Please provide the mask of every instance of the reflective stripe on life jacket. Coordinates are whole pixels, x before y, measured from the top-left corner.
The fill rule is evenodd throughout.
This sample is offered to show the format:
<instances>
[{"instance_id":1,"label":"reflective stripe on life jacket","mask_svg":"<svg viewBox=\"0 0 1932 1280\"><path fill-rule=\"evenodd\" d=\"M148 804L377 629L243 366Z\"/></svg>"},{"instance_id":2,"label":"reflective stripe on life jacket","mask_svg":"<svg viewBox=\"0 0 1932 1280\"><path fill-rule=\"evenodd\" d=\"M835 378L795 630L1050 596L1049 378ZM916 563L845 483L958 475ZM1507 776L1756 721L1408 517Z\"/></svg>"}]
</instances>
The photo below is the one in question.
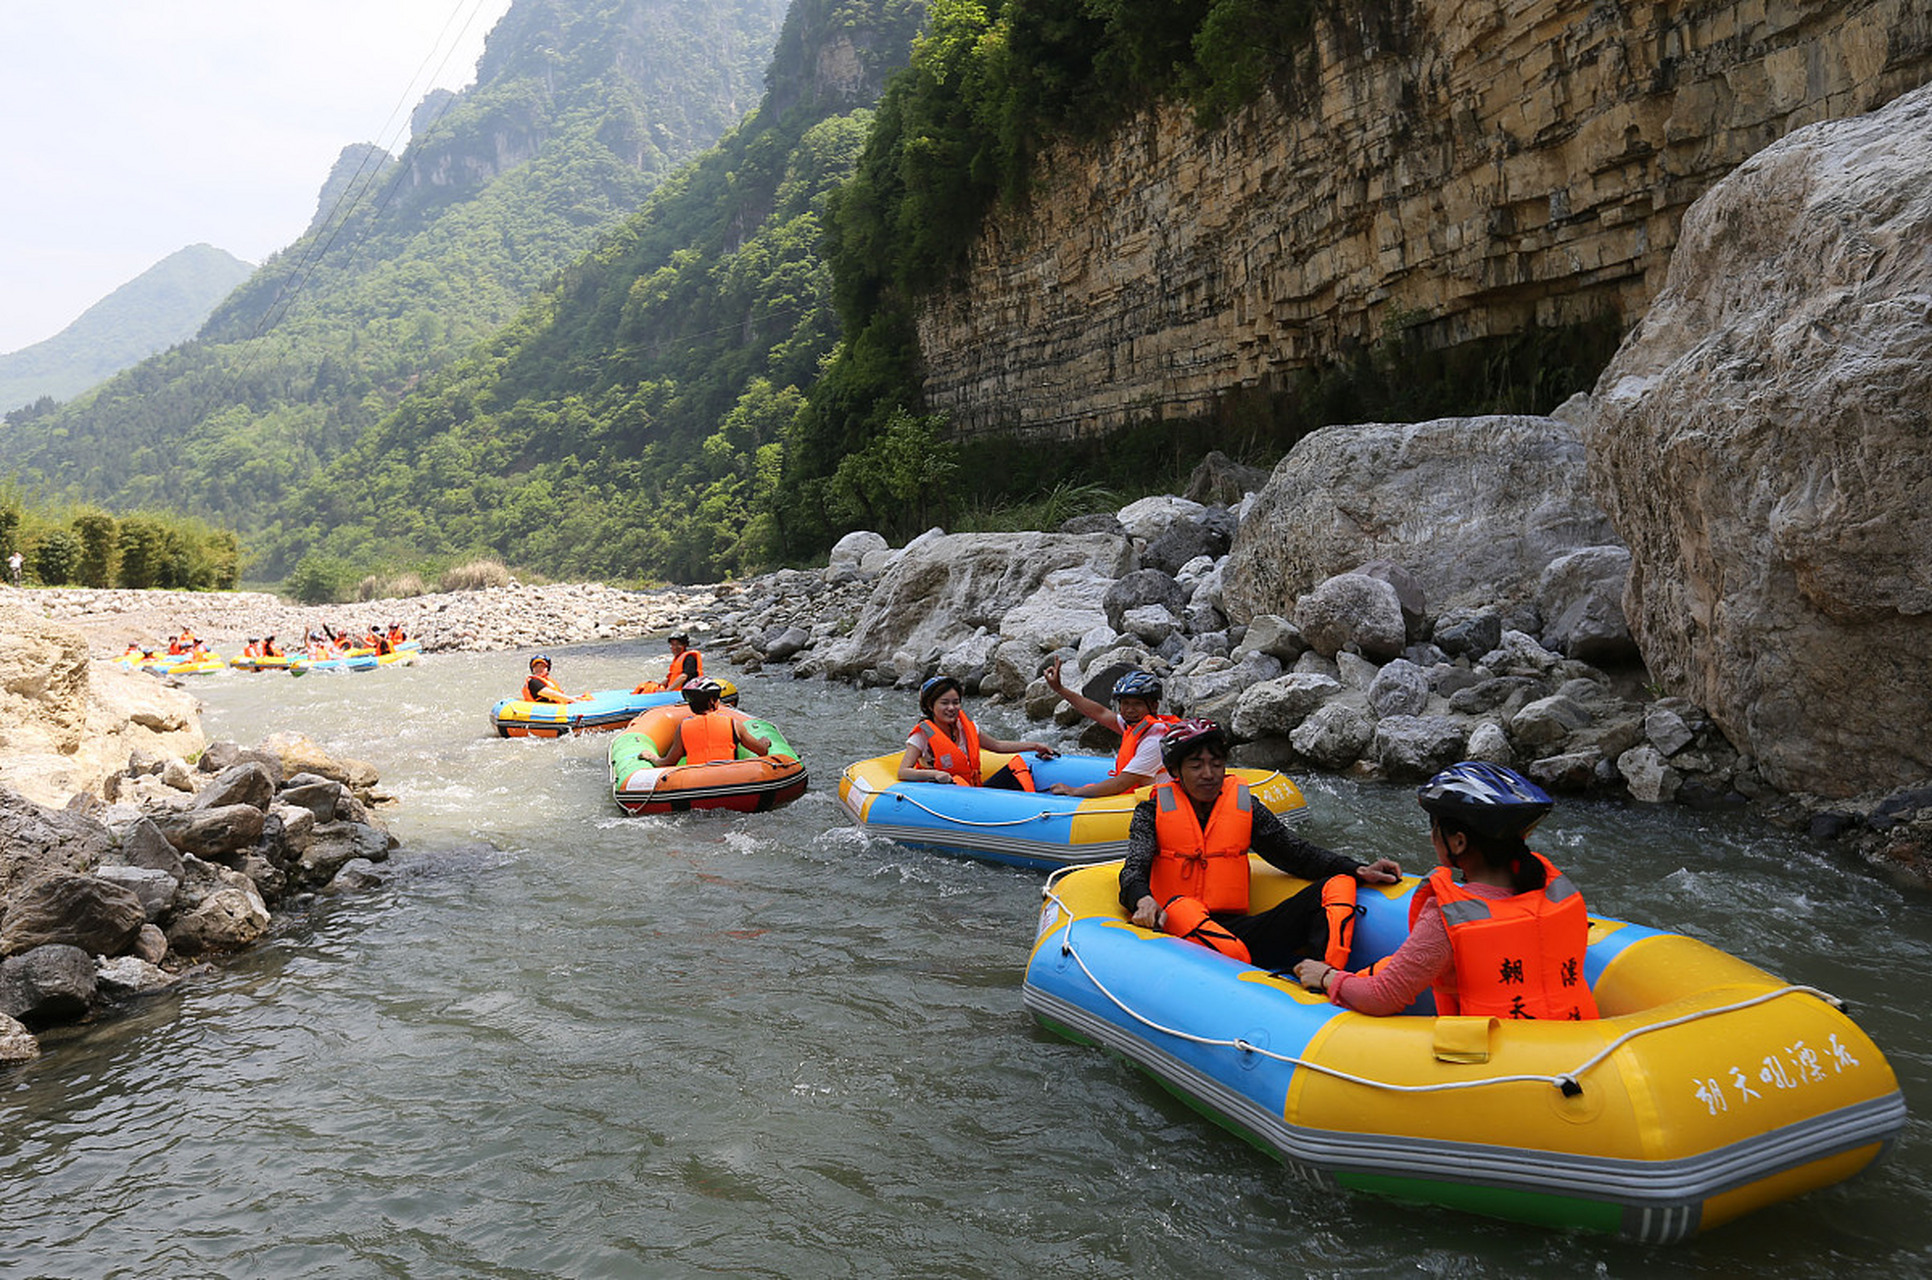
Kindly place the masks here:
<instances>
[{"instance_id":1,"label":"reflective stripe on life jacket","mask_svg":"<svg viewBox=\"0 0 1932 1280\"><path fill-rule=\"evenodd\" d=\"M957 743L931 719L923 720L919 727L928 733L927 749L936 768L951 774L968 785L981 785L979 736L976 725L962 710L957 717L963 743Z\"/></svg>"},{"instance_id":2,"label":"reflective stripe on life jacket","mask_svg":"<svg viewBox=\"0 0 1932 1280\"><path fill-rule=\"evenodd\" d=\"M1501 899L1482 897L1455 883L1449 868L1438 868L1415 895L1411 910L1411 926L1425 903L1433 897L1441 909L1454 957L1455 989L1435 988L1438 1015L1580 1020L1598 1018L1598 1011L1583 975L1589 923L1583 897L1566 877L1541 854L1531 853L1546 870L1544 887Z\"/></svg>"},{"instance_id":3,"label":"reflective stripe on life jacket","mask_svg":"<svg viewBox=\"0 0 1932 1280\"><path fill-rule=\"evenodd\" d=\"M1167 726L1178 722L1178 717L1166 715L1150 714L1131 726L1124 727L1122 738L1110 776L1117 776L1126 770L1143 740L1157 729L1164 733ZM1157 780L1166 777L1165 770L1161 768L1155 775Z\"/></svg>"},{"instance_id":4,"label":"reflective stripe on life jacket","mask_svg":"<svg viewBox=\"0 0 1932 1280\"><path fill-rule=\"evenodd\" d=\"M683 721L681 731L685 753L684 760L687 765L705 764L735 759L737 747L735 720L728 714L715 711L700 715L692 715Z\"/></svg>"},{"instance_id":5,"label":"reflective stripe on life jacket","mask_svg":"<svg viewBox=\"0 0 1932 1280\"><path fill-rule=\"evenodd\" d=\"M1211 911L1247 912L1249 904L1249 875L1247 855L1252 842L1253 804L1247 785L1227 777L1203 831L1191 800L1172 782L1154 787L1157 851L1150 870L1150 892L1162 902L1176 895L1197 898Z\"/></svg>"}]
</instances>

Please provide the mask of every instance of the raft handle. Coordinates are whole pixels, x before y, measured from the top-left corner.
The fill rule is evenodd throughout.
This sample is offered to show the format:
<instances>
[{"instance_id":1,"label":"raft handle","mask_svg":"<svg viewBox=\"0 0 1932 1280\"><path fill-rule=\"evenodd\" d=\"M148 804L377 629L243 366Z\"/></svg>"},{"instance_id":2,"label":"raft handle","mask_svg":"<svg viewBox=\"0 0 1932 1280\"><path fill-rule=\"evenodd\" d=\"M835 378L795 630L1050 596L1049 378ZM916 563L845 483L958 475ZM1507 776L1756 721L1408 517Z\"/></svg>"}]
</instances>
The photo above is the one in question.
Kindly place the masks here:
<instances>
[{"instance_id":1,"label":"raft handle","mask_svg":"<svg viewBox=\"0 0 1932 1280\"><path fill-rule=\"evenodd\" d=\"M1572 1076L1564 1075L1556 1078L1555 1082L1564 1097L1576 1097L1581 1095L1583 1091L1581 1084Z\"/></svg>"}]
</instances>

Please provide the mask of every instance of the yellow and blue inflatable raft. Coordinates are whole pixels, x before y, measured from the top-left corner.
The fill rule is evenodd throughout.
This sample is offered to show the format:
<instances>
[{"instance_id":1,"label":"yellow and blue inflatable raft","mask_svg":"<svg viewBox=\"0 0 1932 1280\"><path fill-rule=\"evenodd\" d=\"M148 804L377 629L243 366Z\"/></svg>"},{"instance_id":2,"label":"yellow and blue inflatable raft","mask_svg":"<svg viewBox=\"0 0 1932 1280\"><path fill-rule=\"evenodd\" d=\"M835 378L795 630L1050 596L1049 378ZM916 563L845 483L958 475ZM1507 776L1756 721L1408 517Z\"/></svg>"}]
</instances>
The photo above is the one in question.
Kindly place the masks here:
<instances>
[{"instance_id":1,"label":"yellow and blue inflatable raft","mask_svg":"<svg viewBox=\"0 0 1932 1280\"><path fill-rule=\"evenodd\" d=\"M839 779L839 797L846 810L867 831L913 847L1035 869L1046 870L1124 856L1133 807L1152 790L1083 799L1049 794L1051 785L1084 786L1111 776L1111 757L1060 755L1047 759L1028 752L1025 758L1039 791L1031 792L897 779L902 752L861 761L846 768ZM1254 798L1287 821L1303 816L1307 804L1298 787L1284 775L1273 770L1231 769L1229 775L1247 783ZM1012 757L982 751L982 777L991 777Z\"/></svg>"},{"instance_id":2,"label":"yellow and blue inflatable raft","mask_svg":"<svg viewBox=\"0 0 1932 1280\"><path fill-rule=\"evenodd\" d=\"M1435 1017L1428 995L1405 1015L1377 1018L1345 1010L1281 977L1236 962L1201 945L1132 926L1118 902L1118 864L1073 869L1051 879L1024 981L1024 1005L1049 1030L1114 1050L1311 1182L1548 1226L1585 1229L1667 1243L1855 1174L1888 1150L1907 1115L1894 1073L1877 1047L1827 993L1787 982L1692 938L1593 916L1585 973L1603 1017L1593 1022L1551 1022ZM1405 936L1415 877L1381 891L1365 889L1350 968L1392 952ZM1304 884L1252 858L1257 911Z\"/></svg>"}]
</instances>

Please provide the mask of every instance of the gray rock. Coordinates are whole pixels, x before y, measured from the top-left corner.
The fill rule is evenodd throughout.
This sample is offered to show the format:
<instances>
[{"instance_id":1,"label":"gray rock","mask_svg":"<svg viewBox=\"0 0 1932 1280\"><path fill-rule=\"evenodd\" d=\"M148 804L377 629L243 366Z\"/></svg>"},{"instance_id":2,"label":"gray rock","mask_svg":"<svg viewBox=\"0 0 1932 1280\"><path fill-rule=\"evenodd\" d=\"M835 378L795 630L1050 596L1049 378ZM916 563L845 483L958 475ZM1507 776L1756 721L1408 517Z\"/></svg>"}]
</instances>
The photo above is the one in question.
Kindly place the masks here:
<instances>
[{"instance_id":1,"label":"gray rock","mask_svg":"<svg viewBox=\"0 0 1932 1280\"><path fill-rule=\"evenodd\" d=\"M1271 472L1239 463L1217 450L1208 453L1196 466L1183 490L1182 496L1197 503L1231 506L1250 493L1259 492L1266 484Z\"/></svg>"},{"instance_id":2,"label":"gray rock","mask_svg":"<svg viewBox=\"0 0 1932 1280\"><path fill-rule=\"evenodd\" d=\"M1159 645L1165 641L1180 628L1180 620L1165 605L1149 604L1126 610L1121 616L1119 624L1122 630L1148 644Z\"/></svg>"},{"instance_id":3,"label":"gray rock","mask_svg":"<svg viewBox=\"0 0 1932 1280\"><path fill-rule=\"evenodd\" d=\"M1500 646L1503 630L1501 615L1496 610L1485 608L1458 608L1444 611L1434 624L1432 641L1451 657L1466 655L1476 658Z\"/></svg>"},{"instance_id":4,"label":"gray rock","mask_svg":"<svg viewBox=\"0 0 1932 1280\"><path fill-rule=\"evenodd\" d=\"M1296 752L1311 762L1327 769L1339 770L1358 760L1371 743L1375 731L1373 722L1361 708L1342 702L1330 702L1310 714L1290 735L1290 742Z\"/></svg>"},{"instance_id":5,"label":"gray rock","mask_svg":"<svg viewBox=\"0 0 1932 1280\"><path fill-rule=\"evenodd\" d=\"M15 1065L30 1061L39 1055L40 1048L37 1040L29 1030L11 1015L0 1013L0 1067Z\"/></svg>"},{"instance_id":6,"label":"gray rock","mask_svg":"<svg viewBox=\"0 0 1932 1280\"><path fill-rule=\"evenodd\" d=\"M813 643L812 633L797 624L772 629L760 638L757 646L767 662L783 662L789 660Z\"/></svg>"},{"instance_id":7,"label":"gray rock","mask_svg":"<svg viewBox=\"0 0 1932 1280\"><path fill-rule=\"evenodd\" d=\"M1457 714L1476 715L1495 710L1515 700L1521 705L1534 698L1546 695L1547 685L1536 678L1520 676L1507 676L1479 680L1476 684L1458 690L1448 697L1451 712Z\"/></svg>"},{"instance_id":8,"label":"gray rock","mask_svg":"<svg viewBox=\"0 0 1932 1280\"><path fill-rule=\"evenodd\" d=\"M1123 618L1130 611L1146 605L1160 605L1177 618L1184 612L1188 601L1187 594L1170 574L1156 569L1138 569L1119 578L1106 592L1102 604L1106 622L1117 631L1127 631Z\"/></svg>"},{"instance_id":9,"label":"gray rock","mask_svg":"<svg viewBox=\"0 0 1932 1280\"><path fill-rule=\"evenodd\" d=\"M1386 774L1393 778L1420 778L1430 776L1462 758L1468 727L1462 721L1442 716L1392 716L1376 722L1371 752Z\"/></svg>"},{"instance_id":10,"label":"gray rock","mask_svg":"<svg viewBox=\"0 0 1932 1280\"><path fill-rule=\"evenodd\" d=\"M1204 508L1195 518L1175 520L1164 532L1150 540L1140 556L1141 565L1175 574L1190 561L1198 557L1218 558L1228 553L1235 531L1235 521L1230 513L1220 508Z\"/></svg>"},{"instance_id":11,"label":"gray rock","mask_svg":"<svg viewBox=\"0 0 1932 1280\"><path fill-rule=\"evenodd\" d=\"M143 867L106 865L97 869L96 878L128 890L138 901L147 924L162 918L170 907L180 879L165 870ZM115 954L121 947L94 952L98 954Z\"/></svg>"},{"instance_id":12,"label":"gray rock","mask_svg":"<svg viewBox=\"0 0 1932 1280\"><path fill-rule=\"evenodd\" d=\"M1350 571L1384 581L1394 589L1403 615L1407 639L1412 641L1422 639L1427 633L1427 601L1422 585L1413 574L1395 562L1385 559L1371 559Z\"/></svg>"},{"instance_id":13,"label":"gray rock","mask_svg":"<svg viewBox=\"0 0 1932 1280\"><path fill-rule=\"evenodd\" d=\"M1663 757L1672 756L1692 742L1694 735L1680 716L1670 709L1653 704L1645 710L1643 721L1643 734Z\"/></svg>"},{"instance_id":14,"label":"gray rock","mask_svg":"<svg viewBox=\"0 0 1932 1280\"><path fill-rule=\"evenodd\" d=\"M239 872L197 860L189 863L189 876L178 893L176 911L165 931L170 948L185 956L238 949L262 938L271 923L268 909L252 881Z\"/></svg>"},{"instance_id":15,"label":"gray rock","mask_svg":"<svg viewBox=\"0 0 1932 1280\"><path fill-rule=\"evenodd\" d=\"M1515 755L1506 732L1500 724L1486 720L1478 723L1471 731L1464 749L1466 759L1509 766L1514 763Z\"/></svg>"},{"instance_id":16,"label":"gray rock","mask_svg":"<svg viewBox=\"0 0 1932 1280\"><path fill-rule=\"evenodd\" d=\"M1623 613L1622 601L1631 563L1628 549L1617 545L1578 549L1551 562L1540 577L1536 600L1544 621L1543 640L1546 646L1571 657L1594 663L1623 664L1640 658Z\"/></svg>"},{"instance_id":17,"label":"gray rock","mask_svg":"<svg viewBox=\"0 0 1932 1280\"><path fill-rule=\"evenodd\" d=\"M1923 726L1932 698L1932 512L1924 478L1932 473L1932 334L1924 301L1932 295L1932 212L1924 177L1932 163L1932 89L1915 88L1875 112L1798 129L1736 168L1687 211L1665 286L1596 386L1585 421L1593 485L1634 556L1626 604L1652 678L1703 707L1769 782L1785 790L1838 799L1916 783L1932 775L1932 739Z\"/></svg>"},{"instance_id":18,"label":"gray rock","mask_svg":"<svg viewBox=\"0 0 1932 1280\"><path fill-rule=\"evenodd\" d=\"M203 858L218 858L250 848L261 839L265 815L263 810L247 804L234 804L211 809L156 814L155 824L174 848Z\"/></svg>"},{"instance_id":19,"label":"gray rock","mask_svg":"<svg viewBox=\"0 0 1932 1280\"><path fill-rule=\"evenodd\" d=\"M1396 659L1386 665L1377 673L1366 692L1369 707L1379 719L1394 716L1418 716L1426 712L1431 694L1428 677L1423 669L1404 659Z\"/></svg>"},{"instance_id":20,"label":"gray rock","mask_svg":"<svg viewBox=\"0 0 1932 1280\"><path fill-rule=\"evenodd\" d=\"M1286 619L1275 614L1260 614L1251 619L1236 651L1237 656L1248 651L1264 653L1285 664L1293 663L1309 650L1309 645L1295 625Z\"/></svg>"},{"instance_id":21,"label":"gray rock","mask_svg":"<svg viewBox=\"0 0 1932 1280\"><path fill-rule=\"evenodd\" d=\"M91 954L117 954L130 944L146 918L141 900L128 888L97 876L58 871L37 879L13 896L0 927L0 955L15 955L51 945L76 946Z\"/></svg>"},{"instance_id":22,"label":"gray rock","mask_svg":"<svg viewBox=\"0 0 1932 1280\"><path fill-rule=\"evenodd\" d=\"M1091 534L1100 534L1126 537L1126 530L1117 517L1110 513L1093 513L1069 518L1059 526L1059 533L1076 535Z\"/></svg>"},{"instance_id":23,"label":"gray rock","mask_svg":"<svg viewBox=\"0 0 1932 1280\"><path fill-rule=\"evenodd\" d=\"M1410 571L1440 608L1529 598L1545 565L1570 550L1617 541L1613 527L1587 490L1584 449L1575 426L1559 418L1496 416L1404 424L1358 424L1326 427L1302 439L1281 462L1242 522L1229 557L1225 612L1238 622L1260 612L1276 612L1326 578L1373 559L1389 559Z\"/></svg>"},{"instance_id":24,"label":"gray rock","mask_svg":"<svg viewBox=\"0 0 1932 1280\"><path fill-rule=\"evenodd\" d=\"M1149 542L1156 540L1174 524L1181 521L1198 519L1205 509L1203 504L1173 495L1155 495L1134 501L1119 511L1117 518L1131 537Z\"/></svg>"},{"instance_id":25,"label":"gray rock","mask_svg":"<svg viewBox=\"0 0 1932 1280\"><path fill-rule=\"evenodd\" d=\"M1239 694L1231 724L1234 735L1243 740L1286 736L1326 702L1342 692L1342 684L1325 676L1289 674L1250 686Z\"/></svg>"},{"instance_id":26,"label":"gray rock","mask_svg":"<svg viewBox=\"0 0 1932 1280\"><path fill-rule=\"evenodd\" d=\"M98 960L96 977L97 993L111 997L128 997L162 989L174 984L178 979L142 957L133 954Z\"/></svg>"},{"instance_id":27,"label":"gray rock","mask_svg":"<svg viewBox=\"0 0 1932 1280\"><path fill-rule=\"evenodd\" d=\"M34 1028L79 1020L87 1015L96 998L96 972L93 958L82 948L64 944L50 944L0 960L0 1013Z\"/></svg>"},{"instance_id":28,"label":"gray rock","mask_svg":"<svg viewBox=\"0 0 1932 1280\"><path fill-rule=\"evenodd\" d=\"M1385 659L1398 656L1406 642L1406 628L1396 590L1385 581L1359 574L1342 574L1325 580L1295 603L1292 621L1313 650L1331 657L1347 647L1369 657Z\"/></svg>"},{"instance_id":29,"label":"gray rock","mask_svg":"<svg viewBox=\"0 0 1932 1280\"><path fill-rule=\"evenodd\" d=\"M1574 701L1560 695L1554 695L1526 704L1510 718L1508 726L1512 741L1530 753L1555 754L1550 749L1566 743L1574 732L1588 726L1592 722L1589 713Z\"/></svg>"},{"instance_id":30,"label":"gray rock","mask_svg":"<svg viewBox=\"0 0 1932 1280\"><path fill-rule=\"evenodd\" d=\"M303 888L317 888L330 882L345 863L359 857L376 863L387 859L392 842L387 834L366 824L339 822L317 826L306 849L302 853L292 878L295 884Z\"/></svg>"},{"instance_id":31,"label":"gray rock","mask_svg":"<svg viewBox=\"0 0 1932 1280\"><path fill-rule=\"evenodd\" d=\"M123 834L119 857L123 864L134 867L158 870L177 880L181 879L182 869L181 855L152 820L142 816L130 825Z\"/></svg>"},{"instance_id":32,"label":"gray rock","mask_svg":"<svg viewBox=\"0 0 1932 1280\"><path fill-rule=\"evenodd\" d=\"M1506 630L1498 647L1481 657L1479 664L1499 674L1514 675L1544 675L1554 671L1563 657L1546 649L1532 635L1516 630Z\"/></svg>"},{"instance_id":33,"label":"gray rock","mask_svg":"<svg viewBox=\"0 0 1932 1280\"><path fill-rule=\"evenodd\" d=\"M1600 752L1592 747L1533 760L1522 769L1526 776L1550 792L1578 794L1590 791L1600 782L1600 770L1607 764Z\"/></svg>"},{"instance_id":34,"label":"gray rock","mask_svg":"<svg viewBox=\"0 0 1932 1280\"><path fill-rule=\"evenodd\" d=\"M1667 802L1675 798L1682 776L1667 763L1655 748L1644 743L1628 749L1616 760L1617 769L1629 789L1632 798L1645 803Z\"/></svg>"},{"instance_id":35,"label":"gray rock","mask_svg":"<svg viewBox=\"0 0 1932 1280\"><path fill-rule=\"evenodd\" d=\"M244 761L219 772L196 797L189 811L207 810L234 805L246 805L265 811L275 796L276 780L263 764Z\"/></svg>"}]
</instances>

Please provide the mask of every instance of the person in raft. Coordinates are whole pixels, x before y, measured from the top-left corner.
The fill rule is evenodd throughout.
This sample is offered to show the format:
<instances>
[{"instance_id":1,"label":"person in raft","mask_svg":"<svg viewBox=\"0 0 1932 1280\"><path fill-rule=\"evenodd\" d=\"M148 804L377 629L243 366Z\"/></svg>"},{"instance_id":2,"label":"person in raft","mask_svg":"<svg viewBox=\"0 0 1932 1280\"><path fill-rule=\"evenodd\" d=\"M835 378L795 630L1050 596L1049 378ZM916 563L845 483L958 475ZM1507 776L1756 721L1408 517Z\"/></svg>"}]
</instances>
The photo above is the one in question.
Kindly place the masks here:
<instances>
[{"instance_id":1,"label":"person in raft","mask_svg":"<svg viewBox=\"0 0 1932 1280\"><path fill-rule=\"evenodd\" d=\"M1031 751L1047 759L1058 753L1046 744L1032 741L1007 741L981 735L975 723L963 711L962 685L956 678L938 675L921 685L920 708L924 718L909 735L896 776L902 781L927 781L1034 791L1030 768L1017 753ZM994 753L1012 753L1014 758L988 778L981 779L980 749Z\"/></svg>"},{"instance_id":2,"label":"person in raft","mask_svg":"<svg viewBox=\"0 0 1932 1280\"><path fill-rule=\"evenodd\" d=\"M701 653L690 648L688 635L679 632L666 638L671 650L666 679L663 683L647 680L636 686L632 692L636 694L676 691L703 676L703 659Z\"/></svg>"},{"instance_id":3,"label":"person in raft","mask_svg":"<svg viewBox=\"0 0 1932 1280\"><path fill-rule=\"evenodd\" d=\"M1173 780L1156 785L1151 796L1134 807L1120 880L1120 901L1136 925L1188 938L1258 967L1281 971L1314 954L1343 964L1352 938L1358 884L1393 884L1402 876L1398 864L1386 858L1366 864L1294 836L1273 812L1253 801L1245 784L1227 776L1228 736L1218 724L1206 719L1183 719L1168 727L1161 741L1162 760ZM1249 851L1283 871L1313 883L1270 910L1250 915Z\"/></svg>"},{"instance_id":4,"label":"person in raft","mask_svg":"<svg viewBox=\"0 0 1932 1280\"><path fill-rule=\"evenodd\" d=\"M1135 669L1121 676L1112 687L1114 706L1112 710L1061 683L1061 661L1057 658L1042 672L1049 688L1083 716L1122 737L1113 768L1108 778L1078 787L1056 782L1049 790L1054 794L1087 798L1130 792L1155 782L1170 780L1161 761L1160 738L1179 718L1158 713L1163 686L1153 674Z\"/></svg>"},{"instance_id":5,"label":"person in raft","mask_svg":"<svg viewBox=\"0 0 1932 1280\"><path fill-rule=\"evenodd\" d=\"M523 688L524 700L531 702L565 703L587 700L591 695L570 695L552 680L550 675L551 661L546 654L538 654L531 658L529 664L530 674Z\"/></svg>"},{"instance_id":6,"label":"person in raft","mask_svg":"<svg viewBox=\"0 0 1932 1280\"><path fill-rule=\"evenodd\" d=\"M1482 762L1463 762L1436 775L1418 790L1419 803L1429 815L1432 846L1440 865L1415 892L1410 911L1410 935L1391 956L1361 973L1349 973L1332 964L1312 959L1297 966L1296 977L1307 988L1327 994L1331 1002L1369 1015L1388 1015L1404 1011L1424 988L1433 988L1438 1015L1583 1020L1599 1014L1583 975L1589 923L1582 895L1552 863L1526 846L1527 835L1554 806L1551 797L1515 771Z\"/></svg>"},{"instance_id":7,"label":"person in raft","mask_svg":"<svg viewBox=\"0 0 1932 1280\"><path fill-rule=\"evenodd\" d=\"M750 731L746 720L719 707L723 688L716 680L700 678L685 684L682 693L693 714L678 723L665 752L660 757L647 746L640 751L654 766L663 767L682 761L686 766L734 760L739 744L758 757L769 754L772 744L769 740Z\"/></svg>"}]
</instances>

